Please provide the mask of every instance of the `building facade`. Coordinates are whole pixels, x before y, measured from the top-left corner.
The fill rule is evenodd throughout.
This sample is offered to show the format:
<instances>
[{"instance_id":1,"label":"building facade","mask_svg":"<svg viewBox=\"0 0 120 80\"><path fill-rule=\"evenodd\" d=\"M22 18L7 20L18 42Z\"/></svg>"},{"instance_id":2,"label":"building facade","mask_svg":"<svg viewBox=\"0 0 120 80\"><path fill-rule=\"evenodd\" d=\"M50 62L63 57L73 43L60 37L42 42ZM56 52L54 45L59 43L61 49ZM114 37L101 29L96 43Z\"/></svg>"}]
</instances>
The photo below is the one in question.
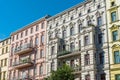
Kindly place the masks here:
<instances>
[{"instance_id":1,"label":"building facade","mask_svg":"<svg viewBox=\"0 0 120 80\"><path fill-rule=\"evenodd\" d=\"M10 38L8 38L6 39L1 41L0 44L0 80L7 80L8 68L8 61L10 50Z\"/></svg>"},{"instance_id":2,"label":"building facade","mask_svg":"<svg viewBox=\"0 0 120 80\"><path fill-rule=\"evenodd\" d=\"M120 80L120 14L119 16L120 10L120 0L106 0L106 4L107 8L106 6L107 15L108 29L109 43L109 47L110 61L110 76L111 80Z\"/></svg>"},{"instance_id":3,"label":"building facade","mask_svg":"<svg viewBox=\"0 0 120 80\"><path fill-rule=\"evenodd\" d=\"M67 64L74 69L75 79L76 80L105 80L105 79L109 80L109 63L108 44L108 40L106 15L106 7L105 0L86 0L86 1L66 10L52 17L47 20L48 25L47 26L47 41L46 54L47 76L49 76L51 71L53 70L57 70L58 67L64 64Z\"/></svg>"},{"instance_id":4,"label":"building facade","mask_svg":"<svg viewBox=\"0 0 120 80\"><path fill-rule=\"evenodd\" d=\"M47 17L44 17L28 25L21 29L16 31L11 34L11 50L9 58L9 73L8 78L9 76L8 80L19 80L17 79L22 80L43 80L46 73L45 72L46 66L45 62L46 50L45 51L46 47L46 42L45 44L46 40L46 18L49 16L45 16Z\"/></svg>"}]
</instances>

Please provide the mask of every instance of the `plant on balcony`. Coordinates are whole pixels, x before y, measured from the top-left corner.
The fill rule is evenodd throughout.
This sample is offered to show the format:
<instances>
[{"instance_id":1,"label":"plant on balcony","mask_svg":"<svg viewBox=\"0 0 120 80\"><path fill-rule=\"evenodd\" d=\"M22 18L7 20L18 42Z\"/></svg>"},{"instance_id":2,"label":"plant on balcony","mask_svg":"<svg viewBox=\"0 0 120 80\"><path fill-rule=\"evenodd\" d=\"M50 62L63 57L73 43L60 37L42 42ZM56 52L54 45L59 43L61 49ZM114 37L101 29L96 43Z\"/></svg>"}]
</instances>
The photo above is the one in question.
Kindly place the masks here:
<instances>
[{"instance_id":1,"label":"plant on balcony","mask_svg":"<svg viewBox=\"0 0 120 80\"><path fill-rule=\"evenodd\" d=\"M51 75L47 78L44 80L74 80L74 75L72 74L73 70L72 68L67 65L63 65L63 66L57 69L57 71L52 71Z\"/></svg>"}]
</instances>

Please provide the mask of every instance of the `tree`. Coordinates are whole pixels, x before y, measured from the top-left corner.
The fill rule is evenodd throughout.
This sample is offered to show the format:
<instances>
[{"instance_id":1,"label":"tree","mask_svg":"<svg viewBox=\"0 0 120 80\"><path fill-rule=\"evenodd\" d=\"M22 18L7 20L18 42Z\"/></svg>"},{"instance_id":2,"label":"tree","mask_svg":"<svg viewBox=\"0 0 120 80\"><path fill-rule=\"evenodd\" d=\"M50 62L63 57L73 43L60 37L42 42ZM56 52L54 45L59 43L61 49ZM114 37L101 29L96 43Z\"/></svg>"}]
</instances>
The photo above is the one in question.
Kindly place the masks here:
<instances>
[{"instance_id":1,"label":"tree","mask_svg":"<svg viewBox=\"0 0 120 80\"><path fill-rule=\"evenodd\" d=\"M57 69L57 71L52 71L50 76L44 80L74 80L74 75L72 74L73 70L72 68L67 65L63 65L63 66Z\"/></svg>"}]
</instances>

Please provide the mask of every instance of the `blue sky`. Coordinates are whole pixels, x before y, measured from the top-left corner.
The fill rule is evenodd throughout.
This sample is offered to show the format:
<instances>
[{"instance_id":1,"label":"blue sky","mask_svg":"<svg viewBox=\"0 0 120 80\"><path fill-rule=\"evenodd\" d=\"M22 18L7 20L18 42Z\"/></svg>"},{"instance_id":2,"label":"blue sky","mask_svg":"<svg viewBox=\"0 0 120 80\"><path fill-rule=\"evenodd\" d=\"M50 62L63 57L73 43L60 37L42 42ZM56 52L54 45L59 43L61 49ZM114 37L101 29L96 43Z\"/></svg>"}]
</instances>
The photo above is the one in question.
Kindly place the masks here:
<instances>
[{"instance_id":1,"label":"blue sky","mask_svg":"<svg viewBox=\"0 0 120 80\"><path fill-rule=\"evenodd\" d=\"M15 31L24 26L42 17L48 14L53 16L54 15L58 13L75 5L83 1L84 0L0 0L0 40L2 40L10 36L10 33Z\"/></svg>"}]
</instances>

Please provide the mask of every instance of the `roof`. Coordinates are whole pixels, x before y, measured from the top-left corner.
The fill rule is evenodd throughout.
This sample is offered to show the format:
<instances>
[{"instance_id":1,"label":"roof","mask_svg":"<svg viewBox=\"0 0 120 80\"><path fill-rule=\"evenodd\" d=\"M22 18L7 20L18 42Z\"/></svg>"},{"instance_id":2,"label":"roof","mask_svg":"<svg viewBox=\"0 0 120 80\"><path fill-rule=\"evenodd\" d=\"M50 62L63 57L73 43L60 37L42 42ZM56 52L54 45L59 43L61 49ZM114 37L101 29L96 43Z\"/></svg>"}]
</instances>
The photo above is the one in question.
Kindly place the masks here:
<instances>
[{"instance_id":1,"label":"roof","mask_svg":"<svg viewBox=\"0 0 120 80\"><path fill-rule=\"evenodd\" d=\"M87 3L93 1L91 0L86 0L82 2L77 4L78 5L74 5L74 6L67 9L51 17L46 20L48 21L59 16L60 15L61 15L69 11L73 10L73 9L83 5Z\"/></svg>"}]
</instances>

